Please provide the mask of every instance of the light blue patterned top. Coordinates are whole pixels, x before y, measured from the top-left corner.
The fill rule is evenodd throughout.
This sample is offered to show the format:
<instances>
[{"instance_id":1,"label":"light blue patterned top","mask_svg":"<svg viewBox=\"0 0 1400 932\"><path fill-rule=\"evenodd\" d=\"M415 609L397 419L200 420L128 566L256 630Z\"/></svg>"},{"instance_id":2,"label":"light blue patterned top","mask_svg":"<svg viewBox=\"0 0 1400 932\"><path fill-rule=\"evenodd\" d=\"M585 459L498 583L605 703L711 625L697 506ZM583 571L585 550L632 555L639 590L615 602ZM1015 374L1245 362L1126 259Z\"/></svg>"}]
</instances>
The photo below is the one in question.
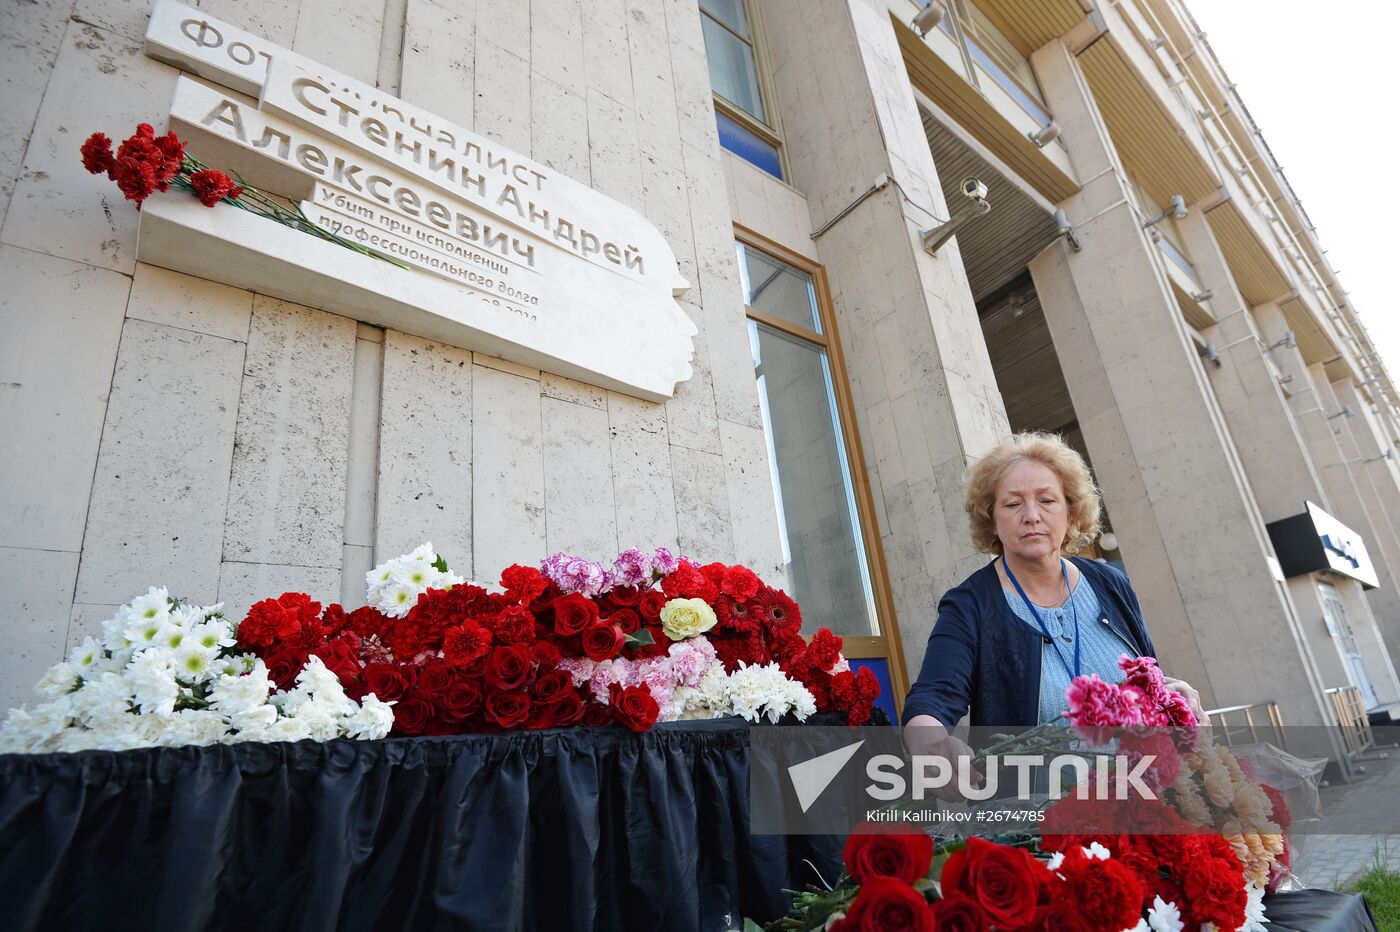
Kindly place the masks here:
<instances>
[{"instance_id":1,"label":"light blue patterned top","mask_svg":"<svg viewBox=\"0 0 1400 932\"><path fill-rule=\"evenodd\" d=\"M1074 662L1074 637L1076 616L1081 639L1080 660L1082 675L1097 673L1105 682L1122 683L1123 675L1117 660L1125 653L1134 656L1135 650L1112 630L1100 609L1099 600L1091 585L1081 575L1066 605L1051 609L1036 606L1049 633L1055 639L1059 652L1050 644L1042 642L1039 712L1039 724L1058 719L1069 708L1064 695L1072 677L1061 657L1072 666ZM1040 629L1026 604L1016 591L1003 589L1009 605L1015 614L1039 635Z\"/></svg>"}]
</instances>

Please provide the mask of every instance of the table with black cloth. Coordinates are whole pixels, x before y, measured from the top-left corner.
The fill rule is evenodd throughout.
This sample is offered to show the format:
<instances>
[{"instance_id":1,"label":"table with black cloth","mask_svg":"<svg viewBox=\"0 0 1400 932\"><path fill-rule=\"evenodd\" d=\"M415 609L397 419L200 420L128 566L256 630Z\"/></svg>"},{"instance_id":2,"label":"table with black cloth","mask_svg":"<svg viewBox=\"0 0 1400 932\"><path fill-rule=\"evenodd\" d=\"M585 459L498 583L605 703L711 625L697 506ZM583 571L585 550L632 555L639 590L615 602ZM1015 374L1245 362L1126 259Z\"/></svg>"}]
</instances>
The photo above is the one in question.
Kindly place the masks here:
<instances>
[{"instance_id":1,"label":"table with black cloth","mask_svg":"<svg viewBox=\"0 0 1400 932\"><path fill-rule=\"evenodd\" d=\"M744 915L765 919L781 915L789 902L781 888L814 880L805 858L825 865L840 861L837 840L751 835L747 831L748 725L739 719L663 724L641 735L617 728L556 730L488 735L235 745L0 757L0 929L20 930L397 930L401 929L684 930L711 932L740 927Z\"/></svg>"},{"instance_id":2,"label":"table with black cloth","mask_svg":"<svg viewBox=\"0 0 1400 932\"><path fill-rule=\"evenodd\" d=\"M0 930L37 930L397 930L724 930L740 927L744 916L766 921L784 913L790 899L782 890L840 873L840 838L754 836L748 833L749 726L740 719L663 724L641 735L614 728L381 740L252 744L39 755L0 755ZM1265 898L1275 932L1367 932L1376 928L1360 896L1304 890Z\"/></svg>"}]
</instances>

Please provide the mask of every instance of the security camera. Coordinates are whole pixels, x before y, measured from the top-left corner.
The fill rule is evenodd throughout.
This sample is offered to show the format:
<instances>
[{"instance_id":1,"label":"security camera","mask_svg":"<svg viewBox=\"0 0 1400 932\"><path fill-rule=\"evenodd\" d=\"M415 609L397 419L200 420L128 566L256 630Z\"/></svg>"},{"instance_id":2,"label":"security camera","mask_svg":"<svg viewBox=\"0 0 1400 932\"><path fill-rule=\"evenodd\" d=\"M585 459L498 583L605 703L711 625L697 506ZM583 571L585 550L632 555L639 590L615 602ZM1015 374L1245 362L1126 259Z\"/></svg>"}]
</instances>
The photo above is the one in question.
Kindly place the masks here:
<instances>
[{"instance_id":1,"label":"security camera","mask_svg":"<svg viewBox=\"0 0 1400 932\"><path fill-rule=\"evenodd\" d=\"M1173 219L1180 220L1185 218L1188 214L1188 209L1185 203L1184 197L1180 195L1176 195L1171 198L1170 203L1169 212Z\"/></svg>"},{"instance_id":2,"label":"security camera","mask_svg":"<svg viewBox=\"0 0 1400 932\"><path fill-rule=\"evenodd\" d=\"M969 199L978 200L985 199L988 192L988 186L975 177L970 176L963 179L960 183L960 189L962 194Z\"/></svg>"}]
</instances>

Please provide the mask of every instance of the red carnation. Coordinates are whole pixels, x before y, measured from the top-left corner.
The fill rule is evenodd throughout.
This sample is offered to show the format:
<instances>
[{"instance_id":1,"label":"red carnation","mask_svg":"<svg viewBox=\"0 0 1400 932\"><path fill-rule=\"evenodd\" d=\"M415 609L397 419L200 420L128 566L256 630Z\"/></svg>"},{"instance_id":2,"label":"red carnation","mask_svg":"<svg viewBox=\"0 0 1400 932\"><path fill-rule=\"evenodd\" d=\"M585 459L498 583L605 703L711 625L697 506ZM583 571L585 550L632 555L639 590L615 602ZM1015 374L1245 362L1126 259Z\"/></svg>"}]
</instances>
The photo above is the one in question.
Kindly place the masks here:
<instances>
[{"instance_id":1,"label":"red carnation","mask_svg":"<svg viewBox=\"0 0 1400 932\"><path fill-rule=\"evenodd\" d=\"M515 564L505 569L502 573L500 581L508 596L521 604L528 604L544 593L549 585L549 580L536 568Z\"/></svg>"},{"instance_id":2,"label":"red carnation","mask_svg":"<svg viewBox=\"0 0 1400 932\"><path fill-rule=\"evenodd\" d=\"M285 593L276 599L266 599L254 604L238 629L237 636L239 644L246 649L270 646L278 641L297 642L302 648L310 648L320 641L320 603L314 602L305 593Z\"/></svg>"},{"instance_id":3,"label":"red carnation","mask_svg":"<svg viewBox=\"0 0 1400 932\"><path fill-rule=\"evenodd\" d=\"M1114 859L1101 860L1084 855L1082 848L1076 847L1067 852L1058 871L1065 883L1052 885L1051 916L1077 917L1078 926L1089 932L1120 932L1136 925L1141 917L1144 898L1142 885L1138 877L1130 868ZM1054 922L1056 928L1064 927L1066 922Z\"/></svg>"},{"instance_id":4,"label":"red carnation","mask_svg":"<svg viewBox=\"0 0 1400 932\"><path fill-rule=\"evenodd\" d=\"M719 584L721 592L740 602L747 601L755 596L762 584L758 576L751 570L741 565L735 565L725 569Z\"/></svg>"},{"instance_id":5,"label":"red carnation","mask_svg":"<svg viewBox=\"0 0 1400 932\"><path fill-rule=\"evenodd\" d=\"M103 133L95 132L81 146L82 161L85 169L93 174L110 173L113 168L115 160L112 150L112 141Z\"/></svg>"},{"instance_id":6,"label":"red carnation","mask_svg":"<svg viewBox=\"0 0 1400 932\"><path fill-rule=\"evenodd\" d=\"M617 721L632 730L639 732L648 730L655 722L659 714L659 706L646 685L623 687L615 683L610 688L610 703Z\"/></svg>"},{"instance_id":7,"label":"red carnation","mask_svg":"<svg viewBox=\"0 0 1400 932\"><path fill-rule=\"evenodd\" d=\"M503 644L519 643L533 640L535 633L535 619L530 611L520 606L512 605L503 609L498 613L484 619L484 625L491 630L495 642Z\"/></svg>"},{"instance_id":8,"label":"red carnation","mask_svg":"<svg viewBox=\"0 0 1400 932\"><path fill-rule=\"evenodd\" d=\"M808 647L808 659L816 669L825 672L829 672L841 658L842 638L835 636L828 628L821 628L814 635Z\"/></svg>"},{"instance_id":9,"label":"red carnation","mask_svg":"<svg viewBox=\"0 0 1400 932\"><path fill-rule=\"evenodd\" d=\"M699 569L687 561L682 560L676 570L662 579L662 590L668 598L699 598L708 603L713 603L719 595L718 586Z\"/></svg>"},{"instance_id":10,"label":"red carnation","mask_svg":"<svg viewBox=\"0 0 1400 932\"><path fill-rule=\"evenodd\" d=\"M190 179L191 185L200 201L204 206L212 208L225 198L235 199L241 195L243 189L224 173L213 169L206 169L195 172Z\"/></svg>"},{"instance_id":11,"label":"red carnation","mask_svg":"<svg viewBox=\"0 0 1400 932\"><path fill-rule=\"evenodd\" d=\"M854 901L844 917L832 926L833 932L890 932L895 929L901 932L935 932L934 914L923 895L902 881L887 877L876 877L861 887Z\"/></svg>"},{"instance_id":12,"label":"red carnation","mask_svg":"<svg viewBox=\"0 0 1400 932\"><path fill-rule=\"evenodd\" d=\"M1184 919L1193 927L1199 923L1213 922L1220 929L1235 929L1244 923L1247 899L1240 862L1224 839L1219 836L1193 836L1198 839L1195 855L1186 859L1180 866L1181 882L1186 901L1181 904Z\"/></svg>"},{"instance_id":13,"label":"red carnation","mask_svg":"<svg viewBox=\"0 0 1400 932\"><path fill-rule=\"evenodd\" d=\"M446 630L443 635L443 652L447 661L455 667L466 667L475 663L485 656L493 641L492 631L472 621L467 621L460 625Z\"/></svg>"},{"instance_id":14,"label":"red carnation","mask_svg":"<svg viewBox=\"0 0 1400 932\"><path fill-rule=\"evenodd\" d=\"M529 684L533 671L533 659L529 646L524 644L517 644L493 648L488 655L486 670L486 678L488 685L497 690L508 691L520 689Z\"/></svg>"},{"instance_id":15,"label":"red carnation","mask_svg":"<svg viewBox=\"0 0 1400 932\"><path fill-rule=\"evenodd\" d=\"M843 858L848 871L857 884L863 884L875 877L894 877L910 885L928 872L934 852L933 839L925 833L900 834L883 831L876 826L874 831L865 828L849 836L844 847Z\"/></svg>"},{"instance_id":16,"label":"red carnation","mask_svg":"<svg viewBox=\"0 0 1400 932\"><path fill-rule=\"evenodd\" d=\"M554 612L554 630L560 637L580 634L599 619L599 611L597 605L579 592L557 597L552 603Z\"/></svg>"}]
</instances>

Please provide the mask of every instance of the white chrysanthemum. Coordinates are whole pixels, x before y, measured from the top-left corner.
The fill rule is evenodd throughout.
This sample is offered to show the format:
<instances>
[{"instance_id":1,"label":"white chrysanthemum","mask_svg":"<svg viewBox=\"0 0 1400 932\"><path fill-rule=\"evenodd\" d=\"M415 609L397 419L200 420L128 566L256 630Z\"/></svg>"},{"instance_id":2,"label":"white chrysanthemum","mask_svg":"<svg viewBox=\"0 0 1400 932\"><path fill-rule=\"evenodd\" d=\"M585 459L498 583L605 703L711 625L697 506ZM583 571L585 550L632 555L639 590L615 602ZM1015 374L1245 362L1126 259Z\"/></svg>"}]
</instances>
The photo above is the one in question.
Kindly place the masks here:
<instances>
[{"instance_id":1,"label":"white chrysanthemum","mask_svg":"<svg viewBox=\"0 0 1400 932\"><path fill-rule=\"evenodd\" d=\"M166 652L149 649L135 653L126 673L135 701L143 713L168 715L173 713L179 693L170 658Z\"/></svg>"},{"instance_id":2,"label":"white chrysanthemum","mask_svg":"<svg viewBox=\"0 0 1400 932\"><path fill-rule=\"evenodd\" d=\"M225 647L233 647L236 642L234 638L232 626L225 620L217 618L199 623L191 628L188 635L189 639L200 646L210 650L215 650Z\"/></svg>"},{"instance_id":3,"label":"white chrysanthemum","mask_svg":"<svg viewBox=\"0 0 1400 932\"><path fill-rule=\"evenodd\" d=\"M230 727L238 732L236 737L231 734L224 740L237 741L264 740L259 735L278 720L278 710L268 703L258 706L250 706L238 712L230 717Z\"/></svg>"},{"instance_id":4,"label":"white chrysanthemum","mask_svg":"<svg viewBox=\"0 0 1400 932\"><path fill-rule=\"evenodd\" d=\"M101 643L95 638L89 636L71 650L67 661L79 675L87 676L89 671L103 658L104 649Z\"/></svg>"},{"instance_id":5,"label":"white chrysanthemum","mask_svg":"<svg viewBox=\"0 0 1400 932\"><path fill-rule=\"evenodd\" d=\"M1110 859L1112 853L1105 847L1096 841L1086 848L1081 848L1087 857L1106 861Z\"/></svg>"},{"instance_id":6,"label":"white chrysanthemum","mask_svg":"<svg viewBox=\"0 0 1400 932\"><path fill-rule=\"evenodd\" d=\"M429 587L441 574L431 563L415 560L401 560L394 563L391 580L407 587L421 591Z\"/></svg>"},{"instance_id":7,"label":"white chrysanthemum","mask_svg":"<svg viewBox=\"0 0 1400 932\"><path fill-rule=\"evenodd\" d=\"M407 615L409 611L416 603L420 590L406 584L394 581L390 583L378 591L374 606L385 615L394 618L401 618Z\"/></svg>"},{"instance_id":8,"label":"white chrysanthemum","mask_svg":"<svg viewBox=\"0 0 1400 932\"><path fill-rule=\"evenodd\" d=\"M113 615L102 623L103 637L103 642L107 649L114 652L128 650L133 646L131 641L126 637L125 630L134 618L130 606L120 606Z\"/></svg>"},{"instance_id":9,"label":"white chrysanthemum","mask_svg":"<svg viewBox=\"0 0 1400 932\"><path fill-rule=\"evenodd\" d=\"M1144 917L1143 919L1139 919L1137 924L1129 929L1122 930L1124 932L1151 932Z\"/></svg>"},{"instance_id":10,"label":"white chrysanthemum","mask_svg":"<svg viewBox=\"0 0 1400 932\"><path fill-rule=\"evenodd\" d=\"M261 741L297 741L306 739L310 737L310 732L306 722L298 718L280 717L263 731L257 739Z\"/></svg>"},{"instance_id":11,"label":"white chrysanthemum","mask_svg":"<svg viewBox=\"0 0 1400 932\"><path fill-rule=\"evenodd\" d=\"M267 704L273 686L265 666L259 659L250 673L238 676L222 676L214 680L209 695L210 707L224 715L233 718L247 714L258 708L265 707L271 709L275 717L276 710Z\"/></svg>"},{"instance_id":12,"label":"white chrysanthemum","mask_svg":"<svg viewBox=\"0 0 1400 932\"><path fill-rule=\"evenodd\" d=\"M1155 896L1152 906L1148 908L1147 923L1152 932L1183 932L1184 926L1179 908L1172 902L1165 901L1159 896Z\"/></svg>"},{"instance_id":13,"label":"white chrysanthemum","mask_svg":"<svg viewBox=\"0 0 1400 932\"><path fill-rule=\"evenodd\" d=\"M72 694L70 707L76 720L90 724L96 721L109 721L113 718L129 714L132 695L129 682L122 675L112 672L105 672L84 680L84 687Z\"/></svg>"},{"instance_id":14,"label":"white chrysanthemum","mask_svg":"<svg viewBox=\"0 0 1400 932\"><path fill-rule=\"evenodd\" d=\"M1052 871L1056 871L1062 866L1065 856L1063 852L1055 851L1051 856L1047 864L1048 869Z\"/></svg>"},{"instance_id":15,"label":"white chrysanthemum","mask_svg":"<svg viewBox=\"0 0 1400 932\"><path fill-rule=\"evenodd\" d=\"M185 709L176 712L162 725L161 744L172 746L194 745L201 746L220 743L228 732L228 726L223 716L211 710Z\"/></svg>"},{"instance_id":16,"label":"white chrysanthemum","mask_svg":"<svg viewBox=\"0 0 1400 932\"><path fill-rule=\"evenodd\" d=\"M363 698L357 711L346 719L343 726L347 737L354 739L372 740L386 737L392 729L394 718L391 704L380 700L372 692Z\"/></svg>"},{"instance_id":17,"label":"white chrysanthemum","mask_svg":"<svg viewBox=\"0 0 1400 932\"><path fill-rule=\"evenodd\" d=\"M431 564L437 561L437 554L431 542L425 542L401 558L401 560Z\"/></svg>"},{"instance_id":18,"label":"white chrysanthemum","mask_svg":"<svg viewBox=\"0 0 1400 932\"><path fill-rule=\"evenodd\" d=\"M162 621L170 615L170 598L166 588L150 587L145 595L134 598L130 604L131 612L135 619L150 621Z\"/></svg>"},{"instance_id":19,"label":"white chrysanthemum","mask_svg":"<svg viewBox=\"0 0 1400 932\"><path fill-rule=\"evenodd\" d=\"M793 682L790 691L789 702L793 712L799 721L804 721L817 711L815 696L801 683Z\"/></svg>"},{"instance_id":20,"label":"white chrysanthemum","mask_svg":"<svg viewBox=\"0 0 1400 932\"><path fill-rule=\"evenodd\" d=\"M79 679L78 672L71 663L65 661L50 667L36 685L35 690L39 695L49 699L56 699L68 694L79 686Z\"/></svg>"},{"instance_id":21,"label":"white chrysanthemum","mask_svg":"<svg viewBox=\"0 0 1400 932\"><path fill-rule=\"evenodd\" d=\"M202 682L222 672L222 664L216 667L217 649L209 650L193 640L187 640L183 645L172 651L171 659L174 671L178 678L187 682Z\"/></svg>"},{"instance_id":22,"label":"white chrysanthemum","mask_svg":"<svg viewBox=\"0 0 1400 932\"><path fill-rule=\"evenodd\" d=\"M1262 932L1269 921L1265 915L1265 906L1263 899L1265 892L1265 888L1248 883L1246 890L1248 898L1245 909L1246 920L1238 932Z\"/></svg>"}]
</instances>

